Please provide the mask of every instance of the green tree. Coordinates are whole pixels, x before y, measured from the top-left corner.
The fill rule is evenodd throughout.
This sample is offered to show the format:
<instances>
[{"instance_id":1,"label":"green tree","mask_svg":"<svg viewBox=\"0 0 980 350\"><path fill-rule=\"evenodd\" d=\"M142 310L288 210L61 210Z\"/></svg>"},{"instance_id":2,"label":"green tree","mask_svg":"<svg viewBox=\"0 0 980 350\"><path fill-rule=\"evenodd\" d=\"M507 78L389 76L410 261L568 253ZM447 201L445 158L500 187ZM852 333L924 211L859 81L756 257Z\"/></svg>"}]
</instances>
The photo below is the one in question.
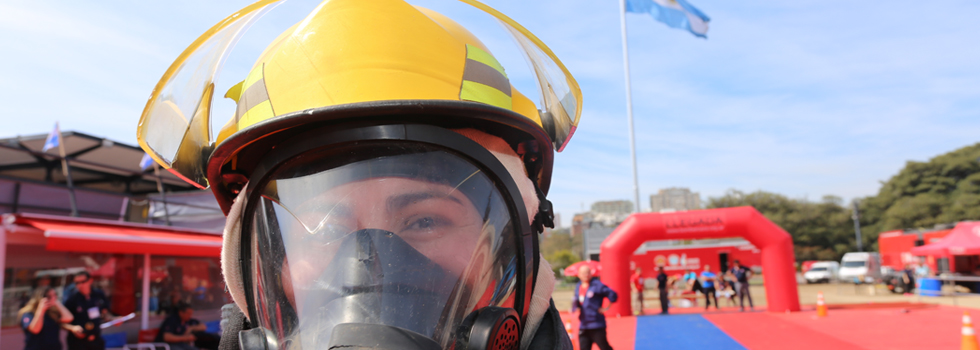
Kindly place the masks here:
<instances>
[{"instance_id":1,"label":"green tree","mask_svg":"<svg viewBox=\"0 0 980 350\"><path fill-rule=\"evenodd\" d=\"M559 251L570 251L581 259L583 252L583 239L580 235L576 237L572 237L568 228L551 230L550 233L542 235L539 246L541 254L547 257Z\"/></svg>"},{"instance_id":2,"label":"green tree","mask_svg":"<svg viewBox=\"0 0 980 350\"><path fill-rule=\"evenodd\" d=\"M845 252L853 250L856 246L850 217L851 211L843 206L841 197L826 196L819 202L791 199L779 194L762 191L747 194L737 190L729 190L725 195L708 199L707 208L718 208L744 206L752 206L773 222L788 232L793 237L796 258L798 261L811 260L838 260Z\"/></svg>"},{"instance_id":3,"label":"green tree","mask_svg":"<svg viewBox=\"0 0 980 350\"><path fill-rule=\"evenodd\" d=\"M933 158L926 162L909 161L904 168L882 185L877 195L865 198L861 201L862 227L874 235L886 231L911 228L930 228L938 224L980 219L980 142Z\"/></svg>"},{"instance_id":4,"label":"green tree","mask_svg":"<svg viewBox=\"0 0 980 350\"><path fill-rule=\"evenodd\" d=\"M877 195L864 198L859 201L860 221L863 245L868 250L877 250L877 237L881 232L913 228L931 228L937 225L967 220L980 220L980 142L933 158L926 162L908 161L906 166L882 185ZM736 190L729 190L724 196L708 199L707 208L752 206L792 235L797 260L838 260L843 253L856 249L851 206L844 203L839 197L825 196L818 202L788 198L783 195L762 191L747 194Z\"/></svg>"},{"instance_id":5,"label":"green tree","mask_svg":"<svg viewBox=\"0 0 980 350\"><path fill-rule=\"evenodd\" d=\"M558 279L562 279L563 277L562 271L569 266L580 261L579 257L570 251L566 250L561 250L545 257L552 267L553 272Z\"/></svg>"}]
</instances>

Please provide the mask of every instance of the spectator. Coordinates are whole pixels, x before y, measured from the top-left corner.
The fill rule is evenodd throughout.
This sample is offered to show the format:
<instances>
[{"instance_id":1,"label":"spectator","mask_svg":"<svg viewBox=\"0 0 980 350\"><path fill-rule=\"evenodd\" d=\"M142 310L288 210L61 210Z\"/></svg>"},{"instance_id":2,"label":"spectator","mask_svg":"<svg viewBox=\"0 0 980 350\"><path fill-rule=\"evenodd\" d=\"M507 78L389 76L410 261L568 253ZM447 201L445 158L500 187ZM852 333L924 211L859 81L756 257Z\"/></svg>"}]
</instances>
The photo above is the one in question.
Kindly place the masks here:
<instances>
[{"instance_id":1,"label":"spectator","mask_svg":"<svg viewBox=\"0 0 980 350\"><path fill-rule=\"evenodd\" d=\"M664 266L658 266L658 273L657 277L659 293L659 298L662 311L661 310L661 315L665 315L668 314L669 297L668 292L672 281L667 275L664 270Z\"/></svg>"},{"instance_id":2,"label":"spectator","mask_svg":"<svg viewBox=\"0 0 980 350\"><path fill-rule=\"evenodd\" d=\"M690 297L686 298L691 301L693 305L697 305L696 293L702 291L702 286L698 280L697 274L689 269L686 268L684 273L681 278L684 283L684 291L680 294L686 294Z\"/></svg>"},{"instance_id":3,"label":"spectator","mask_svg":"<svg viewBox=\"0 0 980 350\"><path fill-rule=\"evenodd\" d=\"M902 272L902 279L904 290L904 295L910 295L915 288L915 274L911 264L906 264L905 268Z\"/></svg>"},{"instance_id":4,"label":"spectator","mask_svg":"<svg viewBox=\"0 0 980 350\"><path fill-rule=\"evenodd\" d=\"M73 318L72 314L66 309L58 299L56 291L50 287L35 289L34 295L18 313L18 318L21 322L21 326L25 334L25 350L61 350L62 346L59 339L60 329L60 324L71 322Z\"/></svg>"},{"instance_id":5,"label":"spectator","mask_svg":"<svg viewBox=\"0 0 980 350\"><path fill-rule=\"evenodd\" d=\"M63 305L74 315L70 325L62 326L70 332L66 339L68 350L100 350L105 349L105 343L101 336L101 330L100 326L104 319L108 318L107 304L104 293L100 290L93 288L93 280L89 272L83 271L74 276L75 292L68 296L68 301Z\"/></svg>"},{"instance_id":6,"label":"spectator","mask_svg":"<svg viewBox=\"0 0 980 350\"><path fill-rule=\"evenodd\" d=\"M734 283L721 277L718 281L717 291L717 295L724 300L727 300L727 307L734 307L736 304L734 298Z\"/></svg>"},{"instance_id":7,"label":"spectator","mask_svg":"<svg viewBox=\"0 0 980 350\"><path fill-rule=\"evenodd\" d=\"M208 294L207 282L205 280L201 280L198 285L193 292L193 297L192 301L193 301L195 307L201 308L205 305Z\"/></svg>"},{"instance_id":8,"label":"spectator","mask_svg":"<svg viewBox=\"0 0 980 350\"><path fill-rule=\"evenodd\" d=\"M194 344L199 340L195 333L206 331L206 326L193 317L193 310L190 305L184 302L180 302L175 305L174 310L163 322L160 327L155 342L164 342L168 344L172 350L196 350L199 348Z\"/></svg>"},{"instance_id":9,"label":"spectator","mask_svg":"<svg viewBox=\"0 0 980 350\"><path fill-rule=\"evenodd\" d=\"M73 295L77 290L74 281L75 275L70 274L65 277L68 282L65 286L62 292L62 302L63 304L68 302L69 297Z\"/></svg>"},{"instance_id":10,"label":"spectator","mask_svg":"<svg viewBox=\"0 0 980 350\"><path fill-rule=\"evenodd\" d=\"M685 273L682 277L686 285L686 290L694 292L702 292L703 287L698 279L697 273L689 269L685 269Z\"/></svg>"},{"instance_id":11,"label":"spectator","mask_svg":"<svg viewBox=\"0 0 980 350\"><path fill-rule=\"evenodd\" d=\"M644 279L641 274L642 274L642 269L638 267L635 271L631 278L631 282L636 290L637 292L637 300L639 307L639 313L641 316L644 312L644 307L643 303L644 295Z\"/></svg>"},{"instance_id":12,"label":"spectator","mask_svg":"<svg viewBox=\"0 0 980 350\"><path fill-rule=\"evenodd\" d=\"M752 272L748 269L741 265L739 260L734 260L733 267L729 270L729 274L735 279L735 290L739 298L740 311L745 311L744 304L744 299L747 297L749 301L750 309L754 310L752 299L749 290L749 285L748 281L751 276Z\"/></svg>"},{"instance_id":13,"label":"spectator","mask_svg":"<svg viewBox=\"0 0 980 350\"><path fill-rule=\"evenodd\" d=\"M607 340L605 318L603 314L607 308L602 308L603 299L608 298L610 302L615 302L618 298L617 293L602 283L599 279L592 276L591 268L583 265L578 272L579 282L575 289L575 293L572 305L572 314L579 310L578 317L580 321L579 332L579 342L581 350L591 350L593 343L599 346L600 350L612 350Z\"/></svg>"},{"instance_id":14,"label":"spectator","mask_svg":"<svg viewBox=\"0 0 980 350\"><path fill-rule=\"evenodd\" d=\"M918 279L922 279L923 278L928 277L932 274L928 265L924 263L919 263L915 270L915 274Z\"/></svg>"},{"instance_id":15,"label":"spectator","mask_svg":"<svg viewBox=\"0 0 980 350\"><path fill-rule=\"evenodd\" d=\"M43 289L51 286L51 278L49 277L43 277L35 279L33 289L36 290Z\"/></svg>"},{"instance_id":16,"label":"spectator","mask_svg":"<svg viewBox=\"0 0 980 350\"><path fill-rule=\"evenodd\" d=\"M711 299L714 298L716 310L720 308L718 302L716 295L715 283L717 276L710 269L710 265L705 264L702 272L700 275L700 279L703 280L702 285L702 291L705 297L705 311L707 311L711 304Z\"/></svg>"}]
</instances>

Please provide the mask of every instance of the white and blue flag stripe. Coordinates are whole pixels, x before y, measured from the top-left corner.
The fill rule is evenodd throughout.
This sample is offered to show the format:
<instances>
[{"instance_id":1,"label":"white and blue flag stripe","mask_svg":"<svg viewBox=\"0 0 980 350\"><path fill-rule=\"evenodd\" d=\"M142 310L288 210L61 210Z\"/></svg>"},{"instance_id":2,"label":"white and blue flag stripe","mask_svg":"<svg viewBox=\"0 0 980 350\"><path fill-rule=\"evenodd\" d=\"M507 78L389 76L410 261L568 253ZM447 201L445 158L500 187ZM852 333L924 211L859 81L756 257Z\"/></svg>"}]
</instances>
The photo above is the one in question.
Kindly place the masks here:
<instances>
[{"instance_id":1,"label":"white and blue flag stripe","mask_svg":"<svg viewBox=\"0 0 980 350\"><path fill-rule=\"evenodd\" d=\"M59 146L60 140L60 132L59 127L57 121L54 128L48 135L44 144L42 148L42 152L45 152L50 149Z\"/></svg>"},{"instance_id":2,"label":"white and blue flag stripe","mask_svg":"<svg viewBox=\"0 0 980 350\"><path fill-rule=\"evenodd\" d=\"M664 23L673 28L686 29L697 37L706 38L710 18L685 0L626 0L626 11L636 13L649 13L657 20Z\"/></svg>"},{"instance_id":3,"label":"white and blue flag stripe","mask_svg":"<svg viewBox=\"0 0 980 350\"><path fill-rule=\"evenodd\" d=\"M144 153L144 154L140 161L139 166L141 170L145 170L154 164L154 160L152 158L148 153Z\"/></svg>"}]
</instances>

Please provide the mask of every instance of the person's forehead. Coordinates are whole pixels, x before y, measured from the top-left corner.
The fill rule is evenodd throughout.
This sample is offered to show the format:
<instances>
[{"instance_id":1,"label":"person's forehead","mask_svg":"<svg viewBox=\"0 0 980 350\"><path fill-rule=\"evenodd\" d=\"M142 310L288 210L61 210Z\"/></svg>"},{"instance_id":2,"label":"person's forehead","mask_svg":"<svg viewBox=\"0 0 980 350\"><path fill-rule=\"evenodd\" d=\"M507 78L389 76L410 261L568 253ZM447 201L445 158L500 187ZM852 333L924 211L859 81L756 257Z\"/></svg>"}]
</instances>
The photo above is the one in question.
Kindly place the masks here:
<instances>
[{"instance_id":1,"label":"person's forehead","mask_svg":"<svg viewBox=\"0 0 980 350\"><path fill-rule=\"evenodd\" d=\"M374 203L381 204L391 199L413 193L427 192L454 199L465 204L472 205L467 197L455 188L446 184L436 183L418 179L412 179L400 177L378 177L351 182L334 187L316 195L304 204L308 205L320 201L332 202L343 201L355 201L361 203Z\"/></svg>"}]
</instances>

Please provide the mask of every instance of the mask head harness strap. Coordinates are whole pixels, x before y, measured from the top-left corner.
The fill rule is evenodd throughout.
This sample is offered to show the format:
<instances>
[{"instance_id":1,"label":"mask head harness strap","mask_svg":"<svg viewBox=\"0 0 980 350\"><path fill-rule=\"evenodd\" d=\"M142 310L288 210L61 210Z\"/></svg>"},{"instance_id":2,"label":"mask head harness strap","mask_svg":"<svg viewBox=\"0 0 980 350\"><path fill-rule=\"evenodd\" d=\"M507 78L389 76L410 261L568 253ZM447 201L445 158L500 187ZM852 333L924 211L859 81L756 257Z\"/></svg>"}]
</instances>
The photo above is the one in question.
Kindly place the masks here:
<instances>
[{"instance_id":1,"label":"mask head harness strap","mask_svg":"<svg viewBox=\"0 0 980 350\"><path fill-rule=\"evenodd\" d=\"M536 233L543 233L545 227L551 228L555 228L553 206L551 202L545 198L545 195L537 185L535 187L539 201L539 208L532 223L532 227Z\"/></svg>"},{"instance_id":2,"label":"mask head harness strap","mask_svg":"<svg viewBox=\"0 0 980 350\"><path fill-rule=\"evenodd\" d=\"M485 174L497 184L500 194L510 199L511 224L515 226L515 246L521 253L516 256L516 287L513 309L489 306L474 310L455 331L455 349L517 349L520 343L520 330L527 315L530 300L536 279L539 251L535 234L542 230L532 229L519 189L504 166L492 154L477 143L464 136L441 127L415 124L361 124L347 127L327 126L302 133L261 155L254 155L261 159L250 176L247 197L245 217L251 217L264 187L278 167L295 157L313 150L339 147L365 142L415 142L440 147L457 154L485 170ZM272 337L257 324L258 317L251 273L252 253L252 220L243 220L240 254L240 264L251 326L256 328L241 331L243 349L264 349L274 345ZM379 344L376 337L348 337L346 347L370 349L405 349L405 342ZM541 206L547 210L539 211L535 219L535 227L546 225L553 226L553 215L550 202L543 200ZM544 197L542 191L536 188L540 199Z\"/></svg>"}]
</instances>

